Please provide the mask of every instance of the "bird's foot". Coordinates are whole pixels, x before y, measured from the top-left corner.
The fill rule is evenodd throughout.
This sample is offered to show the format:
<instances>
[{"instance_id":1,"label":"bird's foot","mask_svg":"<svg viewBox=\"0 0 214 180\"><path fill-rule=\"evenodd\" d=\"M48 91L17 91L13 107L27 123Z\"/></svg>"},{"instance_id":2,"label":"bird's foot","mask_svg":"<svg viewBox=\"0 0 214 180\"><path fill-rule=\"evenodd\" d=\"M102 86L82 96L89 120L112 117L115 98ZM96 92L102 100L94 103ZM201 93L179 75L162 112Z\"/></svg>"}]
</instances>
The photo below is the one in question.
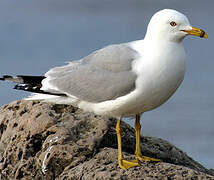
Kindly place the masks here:
<instances>
[{"instance_id":1,"label":"bird's foot","mask_svg":"<svg viewBox=\"0 0 214 180\"><path fill-rule=\"evenodd\" d=\"M124 170L128 170L127 169L132 167L139 166L139 164L138 160L130 160L120 159L119 161L118 159L119 165L119 167Z\"/></svg>"},{"instance_id":2,"label":"bird's foot","mask_svg":"<svg viewBox=\"0 0 214 180\"><path fill-rule=\"evenodd\" d=\"M158 159L149 157L140 155L136 155L136 159L142 161L147 162L151 162L149 161L154 162L159 162L162 160Z\"/></svg>"}]
</instances>

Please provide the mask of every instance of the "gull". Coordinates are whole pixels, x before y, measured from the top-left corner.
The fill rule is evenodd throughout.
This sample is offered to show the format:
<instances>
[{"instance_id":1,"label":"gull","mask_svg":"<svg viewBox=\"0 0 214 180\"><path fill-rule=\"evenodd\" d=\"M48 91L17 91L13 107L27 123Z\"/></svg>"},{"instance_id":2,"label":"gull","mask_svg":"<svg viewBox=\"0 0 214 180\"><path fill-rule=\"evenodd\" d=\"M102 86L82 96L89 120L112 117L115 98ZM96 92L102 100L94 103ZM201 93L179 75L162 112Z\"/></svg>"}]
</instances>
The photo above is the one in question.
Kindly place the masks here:
<instances>
[{"instance_id":1,"label":"gull","mask_svg":"<svg viewBox=\"0 0 214 180\"><path fill-rule=\"evenodd\" d=\"M180 85L184 78L186 57L184 49L182 45L182 40L188 35L198 36L202 38L207 38L208 36L204 31L198 28L192 27L185 15L173 9L165 9L159 11L153 15L148 25L146 34L144 39L121 44L113 44L96 51L78 61L73 61L64 66L52 68L43 76L28 76L20 75L15 77L8 75L3 76L0 80L7 80L16 82L15 89L33 92L32 96L28 97L27 100L42 100L59 104L70 104L79 107L85 111L92 112L98 115L105 115L117 118L116 128L118 144L118 159L119 167L125 170L131 167L139 166L139 161L160 161L159 159L143 156L141 152L140 141L140 132L141 128L140 121L140 117L144 112L152 110L158 107L168 100L174 93ZM122 153L121 135L122 131L120 125L122 117L135 117L136 143L135 160L125 160Z\"/></svg>"}]
</instances>

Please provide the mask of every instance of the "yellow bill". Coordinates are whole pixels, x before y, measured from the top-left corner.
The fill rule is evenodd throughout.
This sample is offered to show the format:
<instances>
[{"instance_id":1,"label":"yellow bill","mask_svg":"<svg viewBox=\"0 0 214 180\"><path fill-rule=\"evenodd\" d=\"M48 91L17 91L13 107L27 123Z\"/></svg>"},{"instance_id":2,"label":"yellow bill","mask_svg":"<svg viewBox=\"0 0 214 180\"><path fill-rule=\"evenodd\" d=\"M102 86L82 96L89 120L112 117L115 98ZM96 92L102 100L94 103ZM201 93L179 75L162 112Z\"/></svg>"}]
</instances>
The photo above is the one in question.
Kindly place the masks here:
<instances>
[{"instance_id":1,"label":"yellow bill","mask_svg":"<svg viewBox=\"0 0 214 180\"><path fill-rule=\"evenodd\" d=\"M189 34L190 35L197 36L203 38L208 38L208 36L206 32L201 29L194 27L193 26L191 30L181 30Z\"/></svg>"}]
</instances>

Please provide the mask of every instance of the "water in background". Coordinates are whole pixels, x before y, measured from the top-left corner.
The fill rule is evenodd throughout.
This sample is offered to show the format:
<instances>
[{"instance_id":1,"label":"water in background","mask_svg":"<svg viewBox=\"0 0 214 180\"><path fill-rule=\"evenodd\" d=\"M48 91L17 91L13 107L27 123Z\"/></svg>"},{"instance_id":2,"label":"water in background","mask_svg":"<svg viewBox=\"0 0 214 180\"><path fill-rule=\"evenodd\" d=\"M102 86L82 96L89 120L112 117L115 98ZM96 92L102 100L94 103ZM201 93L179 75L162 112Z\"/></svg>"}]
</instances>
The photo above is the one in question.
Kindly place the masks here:
<instances>
[{"instance_id":1,"label":"water in background","mask_svg":"<svg viewBox=\"0 0 214 180\"><path fill-rule=\"evenodd\" d=\"M187 1L165 0L160 1L150 0L119 0L115 1L111 0L93 0L89 1L81 0L50 0L44 1L40 0L34 1L18 0L20 1L4 0L0 2L0 75L6 74L10 74L14 75L19 74L40 75L45 73L51 67L63 65L65 61L75 60L87 55L91 52L108 44L125 42L144 38L147 24L151 16L157 11L164 8L172 8L180 11L187 15L192 25L202 28L208 32L209 39L202 39L194 37L189 37L185 39L184 43L187 53L187 72L183 84L172 98L158 109L145 113L142 120L143 134L151 136L157 136L167 140L179 147L189 155L200 162L208 168L214 168L214 155L213 157L214 145L213 138L214 134L213 125L214 90L213 69L214 65L213 48L214 25L213 20L214 14L213 9L214 5L214 1L208 0L206 2L191 0ZM0 82L0 104L2 105L29 95L28 93L13 90L11 83ZM134 121L127 121L133 125Z\"/></svg>"}]
</instances>

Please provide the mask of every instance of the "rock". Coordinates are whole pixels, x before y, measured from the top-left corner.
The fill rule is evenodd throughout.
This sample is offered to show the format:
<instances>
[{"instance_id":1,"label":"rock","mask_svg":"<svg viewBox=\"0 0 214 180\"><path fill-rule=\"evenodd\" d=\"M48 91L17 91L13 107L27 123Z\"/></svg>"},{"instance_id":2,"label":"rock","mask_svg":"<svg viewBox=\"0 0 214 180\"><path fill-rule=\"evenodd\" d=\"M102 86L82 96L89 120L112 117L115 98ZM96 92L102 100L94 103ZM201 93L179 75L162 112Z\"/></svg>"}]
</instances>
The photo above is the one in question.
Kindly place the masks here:
<instances>
[{"instance_id":1,"label":"rock","mask_svg":"<svg viewBox=\"0 0 214 180\"><path fill-rule=\"evenodd\" d=\"M62 179L83 179L87 180L92 179L214 179L214 172L205 168L176 147L165 141L159 138L151 137L142 137L142 150L143 154L151 157L162 159L162 162L156 163L142 162L141 166L132 168L125 171L118 167L117 156L117 140L115 128L116 124L116 119L98 116L91 113L86 113L77 108L66 105L58 105L39 102L25 101L17 101L0 108L0 179L39 179L43 180ZM126 158L134 158L135 144L135 130L124 122L121 126L123 130L123 151Z\"/></svg>"}]
</instances>

